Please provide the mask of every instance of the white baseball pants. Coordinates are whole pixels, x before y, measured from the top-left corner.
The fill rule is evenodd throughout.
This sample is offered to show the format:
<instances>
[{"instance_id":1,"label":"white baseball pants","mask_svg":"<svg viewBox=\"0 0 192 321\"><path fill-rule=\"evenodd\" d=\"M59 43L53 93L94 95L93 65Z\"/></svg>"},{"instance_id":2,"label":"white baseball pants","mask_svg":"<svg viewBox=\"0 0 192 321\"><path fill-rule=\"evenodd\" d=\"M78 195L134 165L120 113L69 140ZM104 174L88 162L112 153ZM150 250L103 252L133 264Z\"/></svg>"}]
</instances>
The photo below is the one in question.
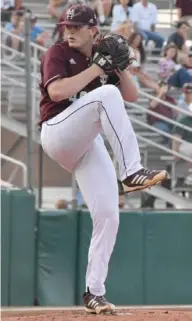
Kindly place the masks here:
<instances>
[{"instance_id":1,"label":"white baseball pants","mask_svg":"<svg viewBox=\"0 0 192 321\"><path fill-rule=\"evenodd\" d=\"M86 276L86 287L89 287L91 293L95 295L105 295L105 282L108 271L108 264L115 244L119 221L118 194L117 179L114 167L111 159L107 151L100 133L102 129L113 150L115 156L119 165L120 176L121 180L141 169L139 149L135 134L125 109L123 100L119 90L114 85L105 85L89 93L77 100L65 110L53 118L42 124L41 138L42 146L47 154L59 164L70 172L74 173L80 189L87 205L90 211L93 223L93 229L88 258L88 264Z\"/></svg>"}]
</instances>

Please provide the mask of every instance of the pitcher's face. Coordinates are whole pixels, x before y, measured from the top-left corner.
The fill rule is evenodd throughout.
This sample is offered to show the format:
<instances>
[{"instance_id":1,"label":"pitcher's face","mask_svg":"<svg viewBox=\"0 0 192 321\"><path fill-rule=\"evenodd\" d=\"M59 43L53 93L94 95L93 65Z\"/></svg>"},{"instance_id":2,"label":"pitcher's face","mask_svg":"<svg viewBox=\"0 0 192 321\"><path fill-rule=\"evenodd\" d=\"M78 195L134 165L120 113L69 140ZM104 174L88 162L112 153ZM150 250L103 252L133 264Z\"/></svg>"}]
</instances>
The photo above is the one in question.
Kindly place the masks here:
<instances>
[{"instance_id":1,"label":"pitcher's face","mask_svg":"<svg viewBox=\"0 0 192 321\"><path fill-rule=\"evenodd\" d=\"M90 28L86 25L66 25L65 28L65 38L68 42L69 46L78 49L80 49L87 45L89 42L91 43L93 39L93 28Z\"/></svg>"}]
</instances>

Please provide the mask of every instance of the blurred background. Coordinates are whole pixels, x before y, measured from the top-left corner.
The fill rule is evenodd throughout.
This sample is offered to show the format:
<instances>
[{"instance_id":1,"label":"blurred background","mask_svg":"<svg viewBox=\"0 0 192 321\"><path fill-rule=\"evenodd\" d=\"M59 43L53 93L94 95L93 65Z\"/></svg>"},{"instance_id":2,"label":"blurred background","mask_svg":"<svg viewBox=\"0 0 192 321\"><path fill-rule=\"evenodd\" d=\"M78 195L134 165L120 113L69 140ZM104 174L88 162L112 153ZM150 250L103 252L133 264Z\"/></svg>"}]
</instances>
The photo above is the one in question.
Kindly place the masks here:
<instances>
[{"instance_id":1,"label":"blurred background","mask_svg":"<svg viewBox=\"0 0 192 321\"><path fill-rule=\"evenodd\" d=\"M143 166L153 169L167 169L170 177L163 185L125 196L118 178L118 166L107 141L106 146L116 167L119 190L120 226L117 241L111 262L106 286L109 300L118 305L191 304L192 298L192 106L192 0L153 0L149 3L145 0L91 0L85 2L95 10L98 20L100 34L112 31L123 35L131 46L137 61L130 69L139 91L138 102L124 104L137 136L140 148ZM66 9L74 3L81 3L85 1L47 0L1 0L1 221L2 243L2 306L61 306L82 305L88 251L92 230L90 215L74 178L44 154L40 145L40 132L38 126L40 93L39 89L40 73L40 60L48 48L57 41L62 41L63 35L62 31L56 27Z\"/></svg>"},{"instance_id":2,"label":"blurred background","mask_svg":"<svg viewBox=\"0 0 192 321\"><path fill-rule=\"evenodd\" d=\"M40 132L38 126L40 93L39 88L40 74L39 70L41 57L53 43L62 39L63 35L56 25L67 8L75 3L86 3L94 9L98 19L100 33L111 31L124 35L132 48L138 64L133 65L131 71L139 90L139 100L135 103L124 103L136 133L139 142L143 165L150 168L165 168L169 171L170 179L162 186L157 186L145 192L139 192L126 196L122 195L122 189L119 181L119 205L122 210L146 208L150 209L187 208L192 201L192 0L153 0L150 19L140 18L142 5L147 3L147 0L94 0L90 1L60 0L11 0L1 2L1 132L2 136L1 147L1 186L27 187L35 192L37 205L44 208L59 208L86 207L73 177L44 154L39 143ZM110 153L118 172L118 167L114 159L107 141L106 145Z\"/></svg>"}]
</instances>

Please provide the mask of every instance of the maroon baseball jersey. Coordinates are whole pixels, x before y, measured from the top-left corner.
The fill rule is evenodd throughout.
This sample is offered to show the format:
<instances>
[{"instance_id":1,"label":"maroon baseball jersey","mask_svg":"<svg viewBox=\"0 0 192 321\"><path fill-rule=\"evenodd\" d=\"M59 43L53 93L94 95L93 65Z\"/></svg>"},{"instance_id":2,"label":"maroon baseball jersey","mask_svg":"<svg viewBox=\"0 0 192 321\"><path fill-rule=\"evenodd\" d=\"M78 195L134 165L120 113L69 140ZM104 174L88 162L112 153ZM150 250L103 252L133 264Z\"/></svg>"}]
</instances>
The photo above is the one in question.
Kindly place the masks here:
<instances>
[{"instance_id":1,"label":"maroon baseball jersey","mask_svg":"<svg viewBox=\"0 0 192 321\"><path fill-rule=\"evenodd\" d=\"M41 77L40 88L41 92L40 111L40 125L45 121L55 116L72 104L75 100L79 98L83 95L101 86L106 84L110 84L117 85L119 81L119 77L115 74L108 76L109 75L104 75L96 78L74 96L63 100L59 102L55 102L51 100L48 94L47 90L47 86L52 82L60 78L65 78L71 77L78 74L88 68L91 64L91 60L77 50L69 47L67 42L62 42L54 45L50 48L48 50L42 59L41 64Z\"/></svg>"}]
</instances>

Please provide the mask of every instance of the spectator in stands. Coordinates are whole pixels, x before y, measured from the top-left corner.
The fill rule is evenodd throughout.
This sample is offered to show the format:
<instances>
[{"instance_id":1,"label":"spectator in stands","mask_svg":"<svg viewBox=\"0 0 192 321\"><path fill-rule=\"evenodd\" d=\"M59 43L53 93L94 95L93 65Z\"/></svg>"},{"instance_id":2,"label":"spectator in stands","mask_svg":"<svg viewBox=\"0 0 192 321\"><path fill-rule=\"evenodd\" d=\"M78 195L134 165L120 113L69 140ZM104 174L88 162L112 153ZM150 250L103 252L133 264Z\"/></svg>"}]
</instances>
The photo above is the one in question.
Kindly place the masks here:
<instances>
[{"instance_id":1,"label":"spectator in stands","mask_svg":"<svg viewBox=\"0 0 192 321\"><path fill-rule=\"evenodd\" d=\"M113 31L114 33L122 35L126 40L127 38L127 42L129 40L133 32L133 25L131 21L131 20L128 19L127 21L121 24L120 24L118 29Z\"/></svg>"},{"instance_id":2,"label":"spectator in stands","mask_svg":"<svg viewBox=\"0 0 192 321\"><path fill-rule=\"evenodd\" d=\"M181 143L177 141L177 140L173 138L173 140L172 147L173 151L178 152L192 159L192 133L186 129L176 126L173 129L173 134L175 138L179 138L185 141ZM189 108L190 113L191 111L191 116L185 115L178 119L178 123L188 127L191 128L192 128L192 106L190 103ZM174 159L178 159L177 155Z\"/></svg>"},{"instance_id":3,"label":"spectator in stands","mask_svg":"<svg viewBox=\"0 0 192 321\"><path fill-rule=\"evenodd\" d=\"M136 55L136 59L139 64L142 65L145 63L146 57L145 50L143 44L143 39L140 33L134 32L133 32L128 41L129 45L135 50Z\"/></svg>"},{"instance_id":4,"label":"spectator in stands","mask_svg":"<svg viewBox=\"0 0 192 321\"><path fill-rule=\"evenodd\" d=\"M36 24L37 20L37 17L33 16L31 16L31 41L38 44L43 45L44 41L44 38L46 38L47 34L44 29L40 27ZM24 19L22 18L19 23L19 25L17 29L15 30L15 34L16 34L22 38L24 38Z\"/></svg>"},{"instance_id":5,"label":"spectator in stands","mask_svg":"<svg viewBox=\"0 0 192 321\"><path fill-rule=\"evenodd\" d=\"M164 116L170 119L174 119L175 117L173 110L161 102L156 101L155 99L150 101L149 106L149 112L150 110L157 113L162 116ZM171 133L172 129L172 124L162 119L161 119L157 116L152 115L148 113L147 116L147 120L148 124L152 125L157 128L167 133ZM160 85L160 90L158 96L157 94L157 98L162 99L160 100L173 104L177 103L175 101L172 97L168 95L168 87L164 82L160 82L159 87ZM166 137L164 137L162 141L166 143L168 142Z\"/></svg>"},{"instance_id":6,"label":"spectator in stands","mask_svg":"<svg viewBox=\"0 0 192 321\"><path fill-rule=\"evenodd\" d=\"M192 83L186 83L183 87L183 93L180 97L179 102L178 100L178 105L181 109L186 110L190 110L192 107ZM180 116L179 114L178 116Z\"/></svg>"},{"instance_id":7,"label":"spectator in stands","mask_svg":"<svg viewBox=\"0 0 192 321\"><path fill-rule=\"evenodd\" d=\"M186 62L187 63L182 66L186 69L187 69L187 70L190 76L191 75L192 77L192 53L191 51L188 55L188 57Z\"/></svg>"},{"instance_id":8,"label":"spectator in stands","mask_svg":"<svg viewBox=\"0 0 192 321\"><path fill-rule=\"evenodd\" d=\"M11 18L12 12L18 10L24 10L25 8L23 6L23 1L21 0L1 0L0 4L1 8L1 23L3 24L9 22Z\"/></svg>"},{"instance_id":9,"label":"spectator in stands","mask_svg":"<svg viewBox=\"0 0 192 321\"><path fill-rule=\"evenodd\" d=\"M183 20L187 21L191 19L192 19L192 0L176 0L176 6L178 13L178 20L184 19Z\"/></svg>"},{"instance_id":10,"label":"spectator in stands","mask_svg":"<svg viewBox=\"0 0 192 321\"><path fill-rule=\"evenodd\" d=\"M67 0L49 0L48 8L48 12L54 23L57 22L60 17L65 9L66 9L67 4Z\"/></svg>"},{"instance_id":11,"label":"spectator in stands","mask_svg":"<svg viewBox=\"0 0 192 321\"><path fill-rule=\"evenodd\" d=\"M5 10L11 9L13 8L15 10L20 9L22 7L23 3L23 1L21 0L1 0L0 3L0 7L2 11Z\"/></svg>"},{"instance_id":12,"label":"spectator in stands","mask_svg":"<svg viewBox=\"0 0 192 321\"><path fill-rule=\"evenodd\" d=\"M192 40L192 0L176 0L176 7L178 10L178 20L180 20L187 21L190 26L189 39Z\"/></svg>"},{"instance_id":13,"label":"spectator in stands","mask_svg":"<svg viewBox=\"0 0 192 321\"><path fill-rule=\"evenodd\" d=\"M11 34L12 32L13 36L8 36L5 41L6 45L11 48L15 49L15 50L20 52L23 51L24 47L24 43L18 38L14 37L14 35L15 35L21 38L24 38L24 19L22 15L17 23L17 27L13 29L12 28ZM14 57L14 53L12 53L9 51L6 52L6 54L11 57L8 58L10 58Z\"/></svg>"},{"instance_id":14,"label":"spectator in stands","mask_svg":"<svg viewBox=\"0 0 192 321\"><path fill-rule=\"evenodd\" d=\"M2 23L10 21L11 15L13 10L15 10L15 1L13 0L1 0L1 23Z\"/></svg>"},{"instance_id":15,"label":"spectator in stands","mask_svg":"<svg viewBox=\"0 0 192 321\"><path fill-rule=\"evenodd\" d=\"M169 85L174 87L181 88L183 87L185 83L192 83L192 55L190 52L187 57L187 59L185 59L186 63L183 67L178 70L168 79L168 83Z\"/></svg>"},{"instance_id":16,"label":"spectator in stands","mask_svg":"<svg viewBox=\"0 0 192 321\"><path fill-rule=\"evenodd\" d=\"M187 35L187 33L189 29L189 25L188 23L184 21L180 21L177 25L177 29L168 39L167 43L174 43L176 46L178 50L178 62L182 64L186 63L187 55L188 57L189 50L186 45Z\"/></svg>"},{"instance_id":17,"label":"spectator in stands","mask_svg":"<svg viewBox=\"0 0 192 321\"><path fill-rule=\"evenodd\" d=\"M118 30L121 24L127 21L128 21L129 18L131 18L131 12L132 8L128 6L129 0L118 0L118 4L114 5L112 12L112 18L111 31L113 31Z\"/></svg>"},{"instance_id":18,"label":"spectator in stands","mask_svg":"<svg viewBox=\"0 0 192 321\"><path fill-rule=\"evenodd\" d=\"M139 33L132 33L128 41L129 45L133 48L135 58L137 63L134 63L132 69L132 73L136 81L138 87L140 87L139 82L143 84L145 87L150 88L154 90L158 93L159 91L159 86L157 82L153 81L153 80L148 74L144 72L143 67L146 58L145 51L143 46L142 37Z\"/></svg>"},{"instance_id":19,"label":"spectator in stands","mask_svg":"<svg viewBox=\"0 0 192 321\"><path fill-rule=\"evenodd\" d=\"M6 38L6 45L18 51L23 51L24 47L24 42L14 37L14 34L15 35L23 39L24 37L25 32L24 29L24 16L22 15L18 21L17 19L17 23L16 28L12 29L11 34L12 32L13 36L9 36ZM44 46L49 36L47 32L36 24L37 19L35 16L31 16L31 41L42 46ZM12 26L7 26L11 29ZM29 12L31 11L29 10L28 10Z\"/></svg>"},{"instance_id":20,"label":"spectator in stands","mask_svg":"<svg viewBox=\"0 0 192 321\"><path fill-rule=\"evenodd\" d=\"M113 1L111 0L102 0L103 9L102 9L106 20L107 19L110 17L112 9Z\"/></svg>"},{"instance_id":21,"label":"spectator in stands","mask_svg":"<svg viewBox=\"0 0 192 321\"><path fill-rule=\"evenodd\" d=\"M109 8L111 8L112 2L111 4L111 0L85 0L85 4L90 5L91 7L95 12L98 17L99 21L99 22L101 25L105 23L106 21L106 17L108 16L104 16L109 14Z\"/></svg>"},{"instance_id":22,"label":"spectator in stands","mask_svg":"<svg viewBox=\"0 0 192 321\"><path fill-rule=\"evenodd\" d=\"M161 49L164 43L164 39L162 35L161 35L155 31L155 27L157 20L157 9L156 5L152 3L147 0L140 0L139 2L134 5L132 11L131 18L134 24L135 28L136 31L139 32L146 41L151 40L155 42L156 48Z\"/></svg>"},{"instance_id":23,"label":"spectator in stands","mask_svg":"<svg viewBox=\"0 0 192 321\"><path fill-rule=\"evenodd\" d=\"M129 0L128 6L132 8L135 3L136 2L139 0Z\"/></svg>"},{"instance_id":24,"label":"spectator in stands","mask_svg":"<svg viewBox=\"0 0 192 321\"><path fill-rule=\"evenodd\" d=\"M159 71L158 73L161 79L162 80L166 82L173 73L179 68L180 68L180 65L177 64L177 48L175 44L168 44L164 49L163 57L159 60Z\"/></svg>"},{"instance_id":25,"label":"spectator in stands","mask_svg":"<svg viewBox=\"0 0 192 321\"><path fill-rule=\"evenodd\" d=\"M31 19L31 41L42 46L46 46L46 42L49 38L49 36L48 32L43 29L42 27L38 26L37 22L37 18L36 16L32 16Z\"/></svg>"},{"instance_id":26,"label":"spectator in stands","mask_svg":"<svg viewBox=\"0 0 192 321\"><path fill-rule=\"evenodd\" d=\"M20 20L23 15L23 12L19 11L13 11L11 15L10 22L7 22L5 26L5 30L9 32L11 32L18 28Z\"/></svg>"},{"instance_id":27,"label":"spectator in stands","mask_svg":"<svg viewBox=\"0 0 192 321\"><path fill-rule=\"evenodd\" d=\"M172 143L172 147L173 151L178 152L186 156L192 160L192 133L188 130L182 127L176 126L173 129L173 133L174 137ZM192 128L192 83L188 83L190 84L185 84L183 90L184 94L184 98L183 102L179 101L179 105L180 107L186 109L189 113L190 111L191 115L183 115L182 113L178 119L179 124L183 126L188 126L186 127ZM183 187L186 185L191 184L191 172L190 167L192 170L192 163L190 162L191 163L186 163L188 171L188 173L186 173L186 169L180 173L180 174L177 178L176 184L175 187ZM175 156L175 160L177 161L177 165L181 164L182 165L182 169L185 168L182 159L179 158L181 157ZM179 138L185 141L186 142L179 142L174 138ZM183 196L185 196L185 189L183 189L183 193L182 191Z\"/></svg>"}]
</instances>

